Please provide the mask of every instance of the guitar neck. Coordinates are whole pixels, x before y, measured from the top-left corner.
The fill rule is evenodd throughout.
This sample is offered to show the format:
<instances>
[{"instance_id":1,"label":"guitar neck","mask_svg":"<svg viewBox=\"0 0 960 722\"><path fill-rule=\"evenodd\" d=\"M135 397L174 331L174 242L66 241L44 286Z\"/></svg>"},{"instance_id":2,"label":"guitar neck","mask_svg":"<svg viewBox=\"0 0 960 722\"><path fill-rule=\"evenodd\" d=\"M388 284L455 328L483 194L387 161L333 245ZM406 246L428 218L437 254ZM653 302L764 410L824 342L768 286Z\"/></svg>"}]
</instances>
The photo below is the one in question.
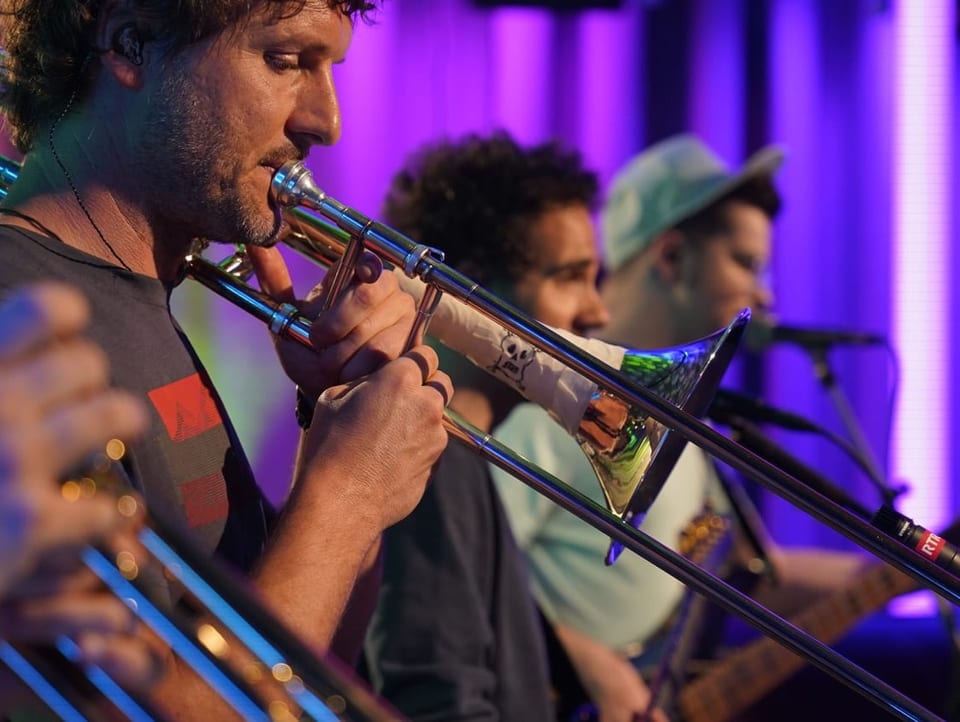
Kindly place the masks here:
<instances>
[{"instance_id":1,"label":"guitar neck","mask_svg":"<svg viewBox=\"0 0 960 722\"><path fill-rule=\"evenodd\" d=\"M805 665L806 661L774 640L764 637L737 650L715 664L706 672L685 685L678 696L678 707L685 722L724 722L746 709ZM793 624L826 644L836 641L861 619L895 597L918 588L917 582L886 564L875 564L859 574L850 585L822 599L791 620Z\"/></svg>"}]
</instances>

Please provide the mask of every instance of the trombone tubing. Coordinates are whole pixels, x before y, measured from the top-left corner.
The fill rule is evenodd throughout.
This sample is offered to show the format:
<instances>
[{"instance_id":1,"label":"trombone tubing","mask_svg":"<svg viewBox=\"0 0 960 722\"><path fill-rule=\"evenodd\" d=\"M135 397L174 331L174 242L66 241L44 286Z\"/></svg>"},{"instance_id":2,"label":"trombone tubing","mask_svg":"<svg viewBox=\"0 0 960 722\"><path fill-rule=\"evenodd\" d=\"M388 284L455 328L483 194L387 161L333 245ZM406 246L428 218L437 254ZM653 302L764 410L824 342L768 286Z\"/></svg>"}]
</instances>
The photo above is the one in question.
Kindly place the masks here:
<instances>
[{"instance_id":1,"label":"trombone tubing","mask_svg":"<svg viewBox=\"0 0 960 722\"><path fill-rule=\"evenodd\" d=\"M960 579L878 530L867 521L820 494L780 468L726 437L695 417L634 382L626 375L602 362L483 288L430 253L423 253L424 247L387 225L373 220L322 193L321 197L304 204L335 224L332 228L323 220L301 211L294 216L294 223L306 229L282 241L321 264L327 262L331 252L311 252L310 235L320 235L333 245L355 237L363 242L364 247L404 270L408 274L451 295L577 371L600 387L636 406L653 418L749 478L763 485L804 511L836 530L953 603L960 604Z\"/></svg>"},{"instance_id":2,"label":"trombone tubing","mask_svg":"<svg viewBox=\"0 0 960 722\"><path fill-rule=\"evenodd\" d=\"M499 466L582 520L621 543L630 550L744 619L824 671L885 709L905 720L935 720L939 718L885 683L861 669L807 633L795 627L739 591L640 530L636 529L549 473L517 455L489 435L481 432L447 409L444 416L445 427L455 439L471 448L486 460ZM203 257L192 257L189 275L266 323L272 312L264 309L264 299L258 292L249 289L249 303L244 303L245 285ZM309 346L309 320L298 315L289 319L284 327L289 338Z\"/></svg>"}]
</instances>

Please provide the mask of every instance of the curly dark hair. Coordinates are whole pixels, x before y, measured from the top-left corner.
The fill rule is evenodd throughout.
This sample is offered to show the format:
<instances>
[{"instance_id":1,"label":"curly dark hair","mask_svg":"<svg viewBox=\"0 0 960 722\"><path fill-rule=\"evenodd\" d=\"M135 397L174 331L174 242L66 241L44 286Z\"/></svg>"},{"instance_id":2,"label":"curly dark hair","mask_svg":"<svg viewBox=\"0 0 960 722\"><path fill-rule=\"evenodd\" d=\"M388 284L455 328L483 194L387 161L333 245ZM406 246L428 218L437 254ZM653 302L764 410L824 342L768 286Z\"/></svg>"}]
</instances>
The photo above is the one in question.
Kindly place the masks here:
<instances>
[{"instance_id":1,"label":"curly dark hair","mask_svg":"<svg viewBox=\"0 0 960 722\"><path fill-rule=\"evenodd\" d=\"M96 22L105 4L104 0L0 0L0 28L5 55L2 62L3 86L0 90L0 102L9 124L13 141L21 153L29 150L39 127L62 113L71 97L82 100L90 85L101 49L95 45ZM301 11L308 0L140 0L136 3L137 27L143 40L161 42L167 52L174 52L234 26L239 26L255 12L268 8L277 19L294 15ZM338 10L352 20L368 18L377 3L361 0L325 0L328 6Z\"/></svg>"},{"instance_id":2,"label":"curly dark hair","mask_svg":"<svg viewBox=\"0 0 960 722\"><path fill-rule=\"evenodd\" d=\"M524 149L505 132L499 131L488 137L469 135L458 142L446 141L427 146L412 155L393 179L387 195L383 213L387 223L419 242L442 249L448 262L483 285L498 281L510 283L518 279L533 264L537 251L528 243L530 226L550 209L581 203L593 212L598 204L599 183L596 175L583 167L580 154L553 142Z\"/></svg>"}]
</instances>

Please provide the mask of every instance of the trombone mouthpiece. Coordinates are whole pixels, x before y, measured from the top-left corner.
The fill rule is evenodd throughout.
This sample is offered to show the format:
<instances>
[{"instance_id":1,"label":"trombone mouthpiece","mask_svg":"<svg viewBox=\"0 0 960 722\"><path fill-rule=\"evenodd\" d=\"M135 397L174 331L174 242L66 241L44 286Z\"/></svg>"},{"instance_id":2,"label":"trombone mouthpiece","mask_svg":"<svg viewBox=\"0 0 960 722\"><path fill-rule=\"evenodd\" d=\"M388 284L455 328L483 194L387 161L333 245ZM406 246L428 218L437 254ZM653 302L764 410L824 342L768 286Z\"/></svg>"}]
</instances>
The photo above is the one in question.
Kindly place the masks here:
<instances>
[{"instance_id":1,"label":"trombone mouthpiece","mask_svg":"<svg viewBox=\"0 0 960 722\"><path fill-rule=\"evenodd\" d=\"M276 171L271 181L270 191L273 199L281 208L289 208L301 205L315 209L325 199L325 193L316 186L310 172L304 165L302 161L290 161Z\"/></svg>"}]
</instances>

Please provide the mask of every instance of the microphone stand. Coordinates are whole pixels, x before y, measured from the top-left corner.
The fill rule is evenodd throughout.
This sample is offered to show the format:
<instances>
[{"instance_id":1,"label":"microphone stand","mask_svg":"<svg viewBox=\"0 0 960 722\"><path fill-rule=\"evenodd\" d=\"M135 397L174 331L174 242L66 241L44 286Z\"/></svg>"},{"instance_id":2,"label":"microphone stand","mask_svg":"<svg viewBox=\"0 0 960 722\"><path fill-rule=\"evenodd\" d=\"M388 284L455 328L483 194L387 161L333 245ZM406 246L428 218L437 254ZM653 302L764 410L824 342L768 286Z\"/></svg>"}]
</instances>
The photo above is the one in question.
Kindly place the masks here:
<instances>
[{"instance_id":1,"label":"microphone stand","mask_svg":"<svg viewBox=\"0 0 960 722\"><path fill-rule=\"evenodd\" d=\"M884 503L892 506L896 498L906 490L905 486L894 487L880 481L886 478L854 412L828 361L828 346L816 346L807 349L813 364L815 375L827 393L834 405L849 436L870 472L868 476L877 488Z\"/></svg>"},{"instance_id":2,"label":"microphone stand","mask_svg":"<svg viewBox=\"0 0 960 722\"><path fill-rule=\"evenodd\" d=\"M874 514L845 491L816 471L784 450L761 431L758 426L739 415L727 412L718 415L711 410L710 416L715 421L729 427L734 440L759 456L766 459L786 471L800 481L823 496L828 498L862 519L869 521Z\"/></svg>"},{"instance_id":3,"label":"microphone stand","mask_svg":"<svg viewBox=\"0 0 960 722\"><path fill-rule=\"evenodd\" d=\"M768 548L770 541L766 528L754 503L739 479L732 477L723 470L716 468L717 474L722 488L727 497L741 533L753 556L747 565L748 570L758 576L766 576L773 585L778 583L777 571L772 562Z\"/></svg>"}]
</instances>

